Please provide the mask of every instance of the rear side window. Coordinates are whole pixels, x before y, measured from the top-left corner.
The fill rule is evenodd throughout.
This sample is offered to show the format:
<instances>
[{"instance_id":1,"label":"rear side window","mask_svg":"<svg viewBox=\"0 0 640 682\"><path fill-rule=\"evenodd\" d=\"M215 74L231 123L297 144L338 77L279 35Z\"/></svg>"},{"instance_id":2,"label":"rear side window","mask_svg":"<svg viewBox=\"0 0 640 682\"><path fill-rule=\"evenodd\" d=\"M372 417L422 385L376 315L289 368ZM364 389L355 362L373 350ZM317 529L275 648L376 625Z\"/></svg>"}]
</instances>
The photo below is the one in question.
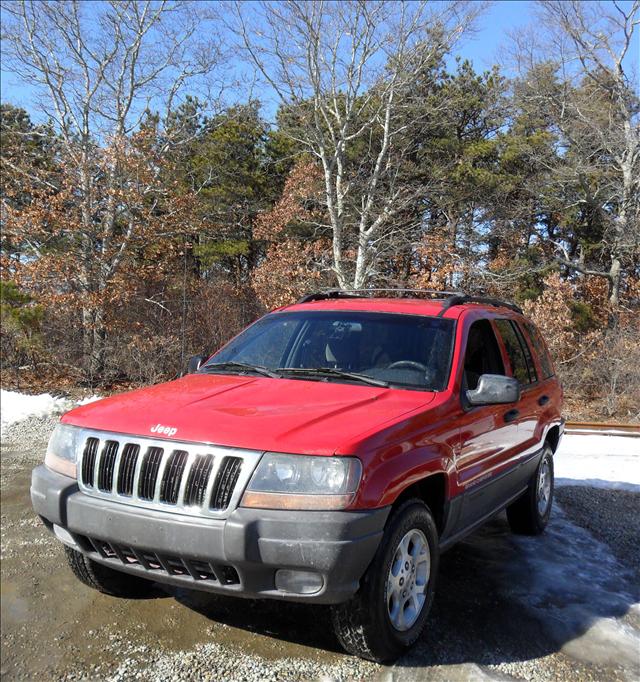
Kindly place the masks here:
<instances>
[{"instance_id":1,"label":"rear side window","mask_svg":"<svg viewBox=\"0 0 640 682\"><path fill-rule=\"evenodd\" d=\"M512 321L510 321L515 331L524 353L527 365L529 376L529 382L534 384L538 379L535 364L531 350L522 331L519 323Z\"/></svg>"},{"instance_id":2,"label":"rear side window","mask_svg":"<svg viewBox=\"0 0 640 682\"><path fill-rule=\"evenodd\" d=\"M548 349L542 336L538 329L530 322L526 322L524 326L527 331L535 352L538 356L542 370L543 380L552 377L555 373Z\"/></svg>"},{"instance_id":3,"label":"rear side window","mask_svg":"<svg viewBox=\"0 0 640 682\"><path fill-rule=\"evenodd\" d=\"M511 364L513 375L522 384L528 384L537 381L535 369L530 350L517 326L512 320L496 320L496 325L504 343Z\"/></svg>"}]
</instances>

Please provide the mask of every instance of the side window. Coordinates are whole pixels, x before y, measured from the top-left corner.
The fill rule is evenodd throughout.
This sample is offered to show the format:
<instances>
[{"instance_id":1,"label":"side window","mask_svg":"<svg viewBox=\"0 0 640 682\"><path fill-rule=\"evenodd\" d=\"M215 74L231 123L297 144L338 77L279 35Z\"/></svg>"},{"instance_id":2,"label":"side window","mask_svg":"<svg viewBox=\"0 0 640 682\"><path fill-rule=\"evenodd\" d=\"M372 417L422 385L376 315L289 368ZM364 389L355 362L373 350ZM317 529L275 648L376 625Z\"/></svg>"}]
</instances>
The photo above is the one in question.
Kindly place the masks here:
<instances>
[{"instance_id":1,"label":"side window","mask_svg":"<svg viewBox=\"0 0 640 682\"><path fill-rule=\"evenodd\" d=\"M538 356L542 370L543 378L544 379L550 378L555 372L546 344L539 331L532 323L526 321L525 326L533 346L534 350Z\"/></svg>"},{"instance_id":2,"label":"side window","mask_svg":"<svg viewBox=\"0 0 640 682\"><path fill-rule=\"evenodd\" d=\"M534 383L538 380L535 365L531 351L523 334L519 323L511 322L516 332L525 356L529 374L529 382Z\"/></svg>"},{"instance_id":3,"label":"side window","mask_svg":"<svg viewBox=\"0 0 640 682\"><path fill-rule=\"evenodd\" d=\"M504 320L496 320L496 325L504 343L511 364L513 375L522 384L528 384L536 381L535 369L531 357L531 353L522 336L520 331L512 321L503 319Z\"/></svg>"},{"instance_id":4,"label":"side window","mask_svg":"<svg viewBox=\"0 0 640 682\"><path fill-rule=\"evenodd\" d=\"M471 390L476 389L481 374L492 374L505 375L505 370L498 344L490 322L486 320L480 320L473 323L469 329L464 364L464 380L467 388Z\"/></svg>"}]
</instances>

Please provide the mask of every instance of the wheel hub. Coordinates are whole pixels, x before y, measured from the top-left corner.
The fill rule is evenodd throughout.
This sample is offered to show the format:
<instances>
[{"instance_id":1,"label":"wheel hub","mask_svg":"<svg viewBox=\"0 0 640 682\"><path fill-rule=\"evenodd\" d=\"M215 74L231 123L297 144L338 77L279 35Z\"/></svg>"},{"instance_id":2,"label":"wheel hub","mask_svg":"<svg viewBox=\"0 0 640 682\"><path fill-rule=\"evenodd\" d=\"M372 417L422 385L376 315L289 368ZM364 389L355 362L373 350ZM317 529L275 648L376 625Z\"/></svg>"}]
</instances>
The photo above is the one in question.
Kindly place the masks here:
<instances>
[{"instance_id":1,"label":"wheel hub","mask_svg":"<svg viewBox=\"0 0 640 682\"><path fill-rule=\"evenodd\" d=\"M393 626L396 630L405 631L412 627L418 618L423 608L426 598L426 590L430 575L430 552L428 542L423 532L417 529L413 529L404 535L397 547L392 560L387 580L386 594L388 615Z\"/></svg>"}]
</instances>

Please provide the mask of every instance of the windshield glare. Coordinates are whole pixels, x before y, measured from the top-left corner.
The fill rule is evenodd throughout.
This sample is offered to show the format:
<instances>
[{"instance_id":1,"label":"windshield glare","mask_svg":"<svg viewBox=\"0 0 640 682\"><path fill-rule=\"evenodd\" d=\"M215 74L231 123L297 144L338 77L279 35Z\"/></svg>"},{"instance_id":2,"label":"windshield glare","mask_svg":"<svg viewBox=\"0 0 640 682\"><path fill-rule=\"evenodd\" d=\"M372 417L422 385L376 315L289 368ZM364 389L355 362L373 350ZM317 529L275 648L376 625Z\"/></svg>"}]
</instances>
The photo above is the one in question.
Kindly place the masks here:
<instances>
[{"instance_id":1,"label":"windshield glare","mask_svg":"<svg viewBox=\"0 0 640 682\"><path fill-rule=\"evenodd\" d=\"M306 311L274 313L265 316L249 327L212 357L202 368L205 372L214 363L235 362L277 370L284 368L312 369L331 368L362 375L388 382L393 386L435 391L444 389L448 378L453 338L453 321L445 319L412 315L362 312ZM348 384L350 379L326 375L327 380ZM302 374L292 374L289 378L307 378Z\"/></svg>"}]
</instances>

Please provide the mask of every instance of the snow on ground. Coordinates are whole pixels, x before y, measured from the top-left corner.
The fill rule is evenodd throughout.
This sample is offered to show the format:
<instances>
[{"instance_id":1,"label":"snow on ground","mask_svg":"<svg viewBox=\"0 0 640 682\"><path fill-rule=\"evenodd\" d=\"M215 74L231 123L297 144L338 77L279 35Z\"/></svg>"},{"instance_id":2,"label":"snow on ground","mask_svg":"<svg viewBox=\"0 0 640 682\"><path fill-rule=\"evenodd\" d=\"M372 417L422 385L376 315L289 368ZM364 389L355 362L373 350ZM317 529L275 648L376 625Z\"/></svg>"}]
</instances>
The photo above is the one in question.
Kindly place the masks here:
<instances>
[{"instance_id":1,"label":"snow on ground","mask_svg":"<svg viewBox=\"0 0 640 682\"><path fill-rule=\"evenodd\" d=\"M543 535L536 537L513 536L512 541L517 547L528 569L523 574L521 561L505 562L504 567L507 572L514 572L509 583L513 595L531 612L545 623L545 628L568 655L579 660L598 665L620 665L632 672L631 679L637 679L640 674L640 631L623 617L628 614L634 622L640 614L639 594L638 589L612 554L608 546L599 541L587 530L569 521L561 509L555 508L552 521Z\"/></svg>"},{"instance_id":2,"label":"snow on ground","mask_svg":"<svg viewBox=\"0 0 640 682\"><path fill-rule=\"evenodd\" d=\"M90 396L79 401L75 401L65 398L52 396L51 394L29 395L2 389L0 393L0 432L3 436L8 427L15 423L33 417L46 417L61 414L76 406L86 404L98 400L100 396Z\"/></svg>"},{"instance_id":3,"label":"snow on ground","mask_svg":"<svg viewBox=\"0 0 640 682\"><path fill-rule=\"evenodd\" d=\"M563 436L560 446L555 456L555 485L584 485L592 487L619 488L640 492L640 437L591 434L587 435L568 434Z\"/></svg>"},{"instance_id":4,"label":"snow on ground","mask_svg":"<svg viewBox=\"0 0 640 682\"><path fill-rule=\"evenodd\" d=\"M525 585L515 586L516 596L524 606L542 619L564 652L573 658L598 665L622 665L625 679L640 680L640 631L623 617L630 614L632 623L640 616L640 592L612 554L608 546L599 541L587 530L569 521L561 509L555 507L553 520L542 537L531 538L514 536L512 540L524 556L530 578ZM603 488L614 488L640 492L640 437L592 434L565 434L554 459L556 485L574 485Z\"/></svg>"}]
</instances>

